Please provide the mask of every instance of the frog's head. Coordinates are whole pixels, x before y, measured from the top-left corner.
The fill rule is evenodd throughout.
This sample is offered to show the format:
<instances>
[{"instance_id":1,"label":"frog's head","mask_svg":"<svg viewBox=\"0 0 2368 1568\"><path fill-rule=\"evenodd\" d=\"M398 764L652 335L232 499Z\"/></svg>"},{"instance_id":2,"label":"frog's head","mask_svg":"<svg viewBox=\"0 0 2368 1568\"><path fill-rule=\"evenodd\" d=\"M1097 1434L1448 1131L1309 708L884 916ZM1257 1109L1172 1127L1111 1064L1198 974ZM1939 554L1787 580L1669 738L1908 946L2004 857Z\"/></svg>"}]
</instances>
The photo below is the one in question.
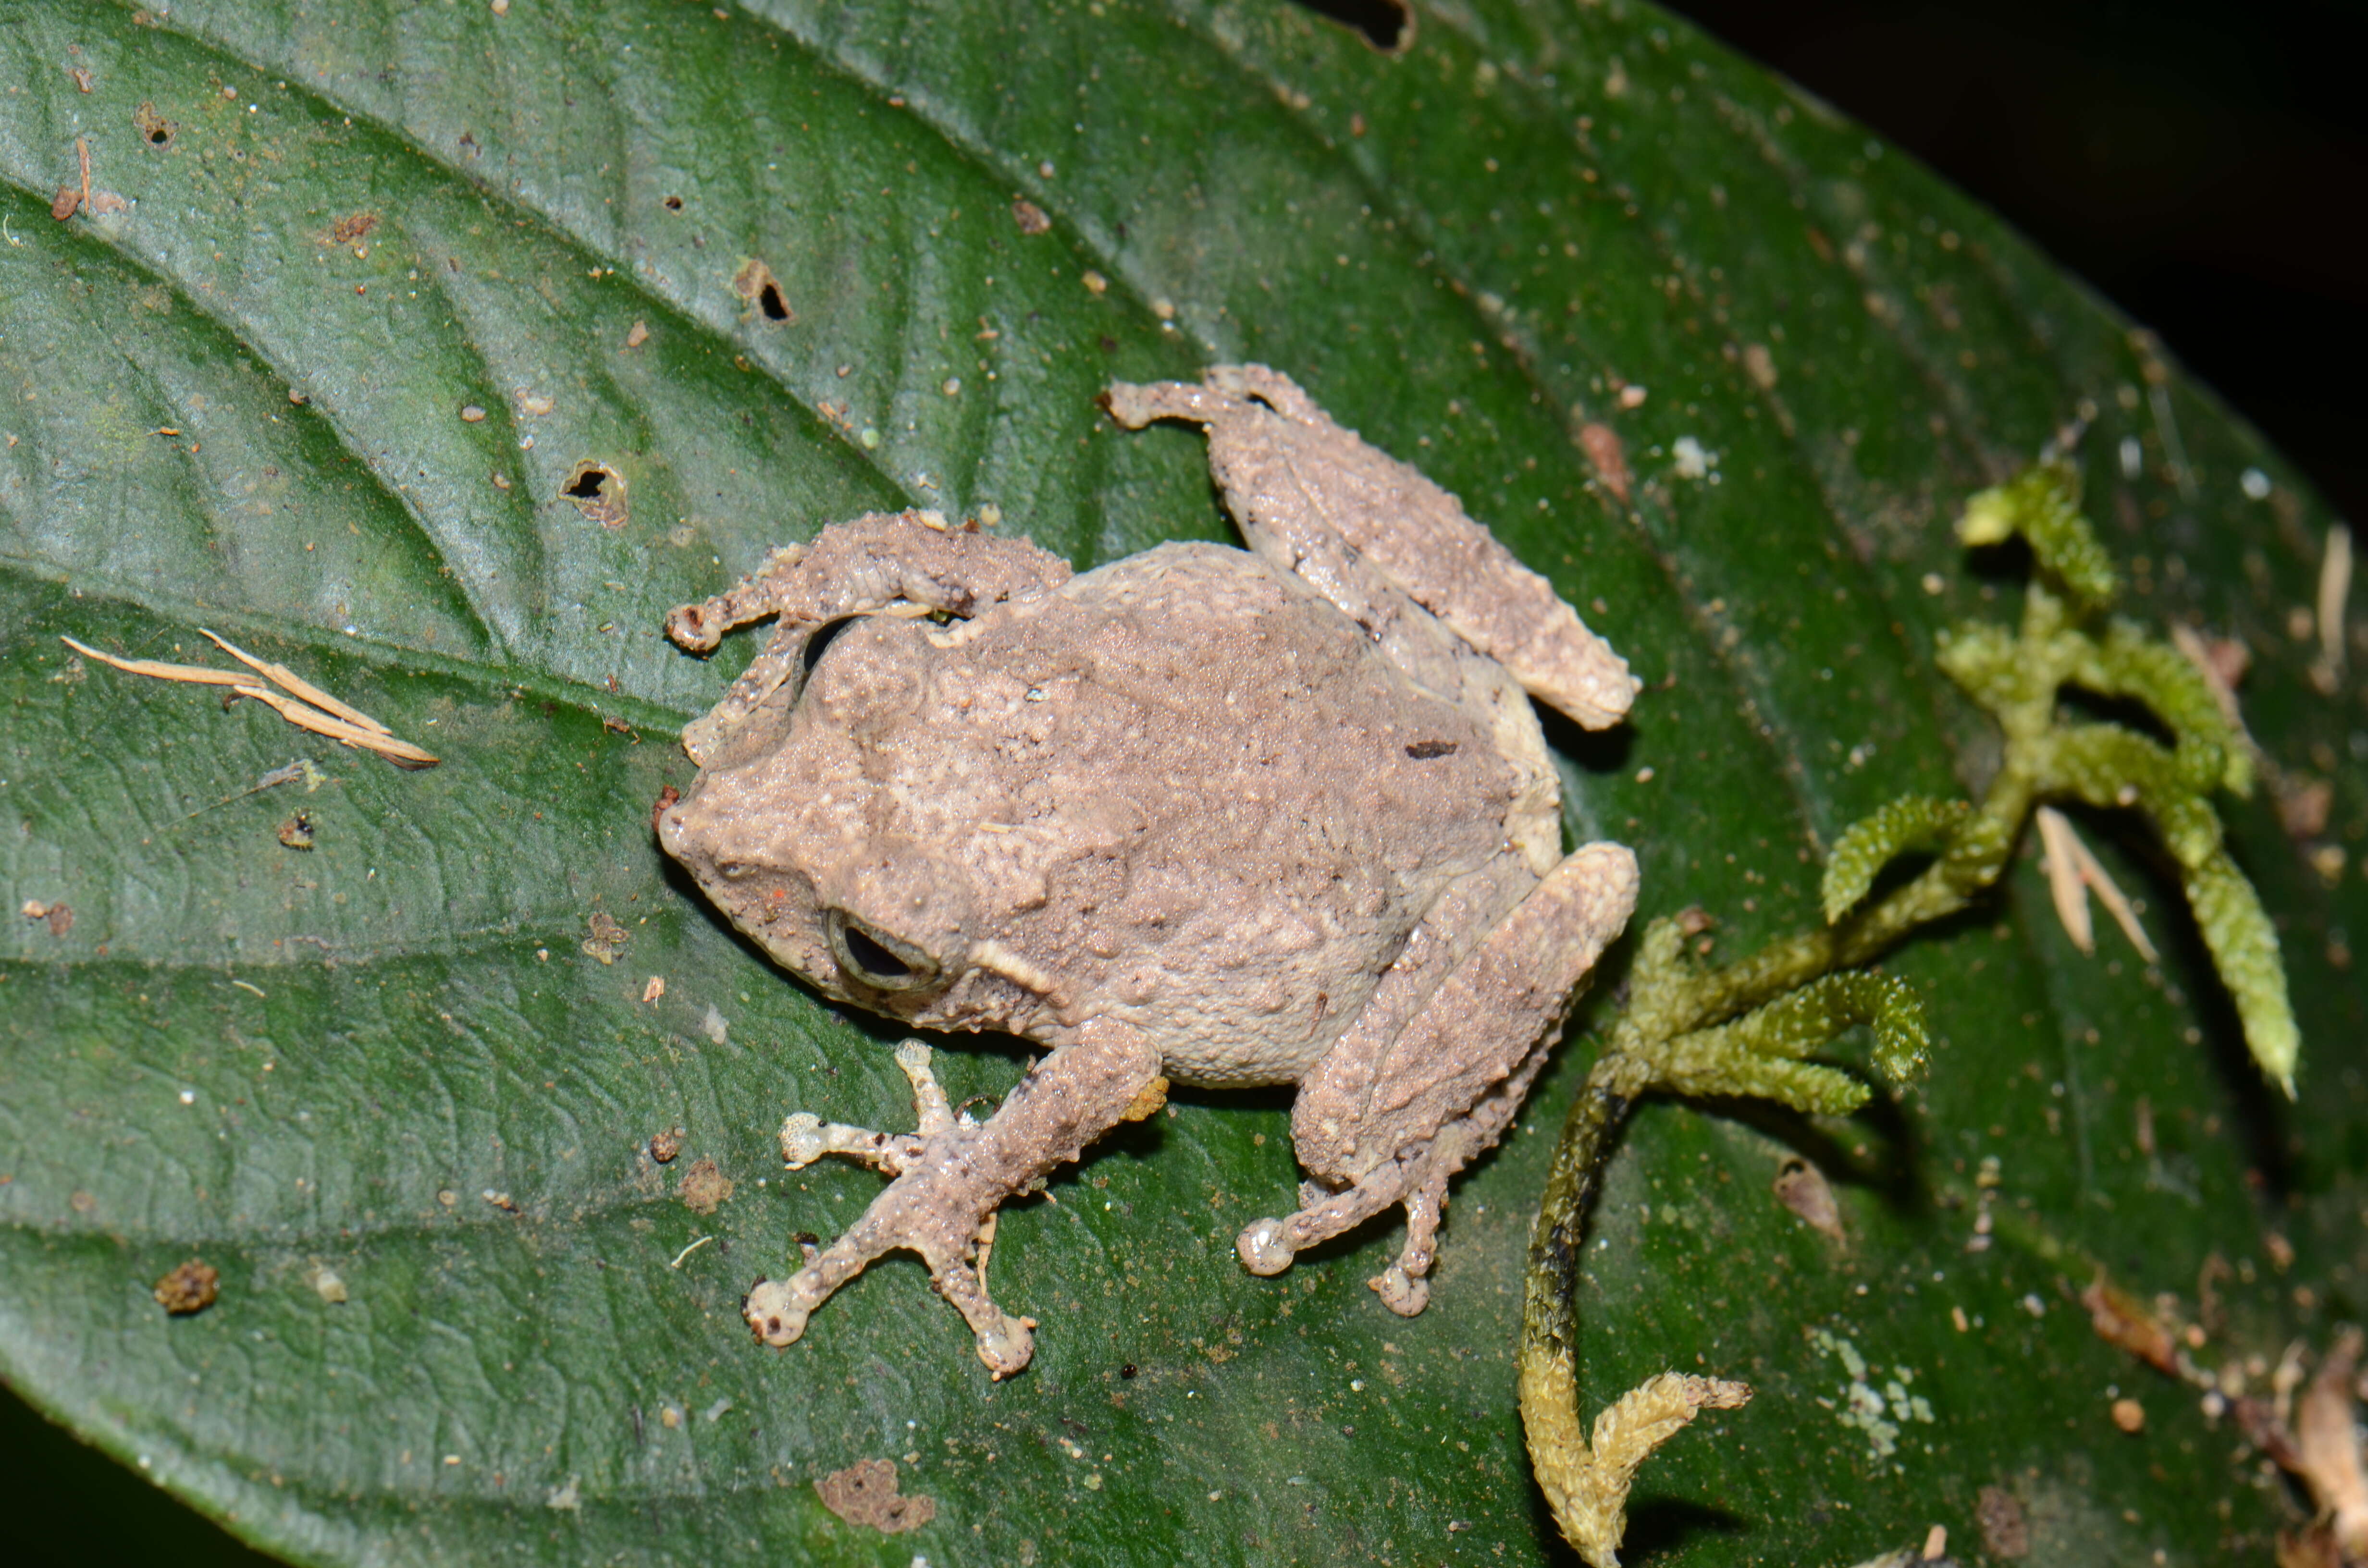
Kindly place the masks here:
<instances>
[{"instance_id":1,"label":"frog's head","mask_svg":"<svg viewBox=\"0 0 2368 1568\"><path fill-rule=\"evenodd\" d=\"M814 639L818 647L786 714L765 747L739 747L703 768L689 793L659 812L656 824L663 846L689 870L711 900L774 959L831 994L881 1012L910 1017L923 1013L968 970L976 937L970 877L936 849L937 812L915 816L914 802L931 794L906 768L933 769L929 737L945 733L928 712L929 649L922 628L909 620L863 619Z\"/></svg>"}]
</instances>

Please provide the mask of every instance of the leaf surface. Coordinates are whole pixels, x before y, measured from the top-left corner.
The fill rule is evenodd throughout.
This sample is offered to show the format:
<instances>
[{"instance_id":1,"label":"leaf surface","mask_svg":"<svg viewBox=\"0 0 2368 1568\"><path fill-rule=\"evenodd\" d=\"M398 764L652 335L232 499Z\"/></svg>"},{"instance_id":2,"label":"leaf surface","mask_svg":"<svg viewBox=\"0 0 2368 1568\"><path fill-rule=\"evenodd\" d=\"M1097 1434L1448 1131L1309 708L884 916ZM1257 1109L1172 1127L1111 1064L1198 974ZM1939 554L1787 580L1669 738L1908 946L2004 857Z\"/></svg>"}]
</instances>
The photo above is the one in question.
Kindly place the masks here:
<instances>
[{"instance_id":1,"label":"leaf surface","mask_svg":"<svg viewBox=\"0 0 2368 1568\"><path fill-rule=\"evenodd\" d=\"M604 6L185 4L159 12L64 1L2 6L0 474L0 888L73 915L0 926L0 1377L51 1415L258 1544L303 1562L637 1562L1538 1561L1552 1556L1510 1397L1520 1268L1548 1138L1591 1047L1566 1049L1520 1131L1459 1185L1431 1311L1397 1321L1363 1287L1398 1244L1379 1224L1272 1281L1243 1274L1231 1238L1294 1191L1282 1096L1190 1096L1007 1215L993 1263L998 1298L1043 1320L1035 1366L996 1385L911 1261L877 1266L784 1354L753 1346L735 1312L746 1284L860 1213L877 1178L832 1165L785 1176L770 1139L784 1111L909 1126L885 1025L833 1011L736 940L654 847L649 804L691 771L673 742L747 652L683 657L661 619L833 518L906 504L983 517L1089 565L1171 537L1229 538L1190 432L1110 430L1091 401L1103 384L1258 358L1449 487L1615 641L1650 684L1629 728L1605 738L1554 726L1571 832L1638 847L1647 915L1702 903L1726 952L1816 920L1820 847L1896 794L1963 794L1996 743L1930 664L1941 629L2011 614L2014 578L1966 561L1947 528L1958 502L2083 418L2090 498L2144 620L2190 619L2252 647L2247 717L2290 786L2332 785L2325 824L2290 839L2271 791L2231 812L2236 850L2281 919L2305 1040L2301 1103L2273 1104L2243 1061L2232 1015L2143 841L2085 824L2168 955L2074 951L2029 860L1992 910L1903 952L1940 1042L1927 1086L1844 1122L1651 1106L1631 1129L1591 1244L1583 1379L1604 1400L1666 1366L1750 1380L1759 1399L1680 1439L1645 1475L1636 1561L1859 1562L1943 1525L1976 1556L1981 1489L2012 1496L2041 1562L2259 1557L2292 1504L2256 1483L2184 1390L2096 1339L2071 1299L2099 1263L2143 1298L2226 1263L2202 1360L2266 1357L2360 1309L2364 1011L2344 933L2368 927L2360 685L2316 690L2293 617L2311 603L2327 517L2292 472L2123 323L1924 171L1643 5L1430 8L1403 56L1282 5ZM71 661L60 633L132 657L214 660L201 625L295 669L447 759L404 774L242 704ZM938 1507L920 1532L887 1539L825 1512L814 1482L879 1457ZM1768 1192L1796 1149L1836 1181L1849 1241L1827 1242ZM1016 1082L1023 1047L987 1040L938 1056L955 1101ZM192 1255L222 1270L212 1308L168 1319L149 1287ZM83 142L108 203L53 221ZM711 1213L680 1193L700 1158L734 1184ZM299 756L332 777L244 794ZM2112 1426L2109 1389L2142 1396L2144 1435ZM613 964L585 949L598 915L627 933Z\"/></svg>"}]
</instances>

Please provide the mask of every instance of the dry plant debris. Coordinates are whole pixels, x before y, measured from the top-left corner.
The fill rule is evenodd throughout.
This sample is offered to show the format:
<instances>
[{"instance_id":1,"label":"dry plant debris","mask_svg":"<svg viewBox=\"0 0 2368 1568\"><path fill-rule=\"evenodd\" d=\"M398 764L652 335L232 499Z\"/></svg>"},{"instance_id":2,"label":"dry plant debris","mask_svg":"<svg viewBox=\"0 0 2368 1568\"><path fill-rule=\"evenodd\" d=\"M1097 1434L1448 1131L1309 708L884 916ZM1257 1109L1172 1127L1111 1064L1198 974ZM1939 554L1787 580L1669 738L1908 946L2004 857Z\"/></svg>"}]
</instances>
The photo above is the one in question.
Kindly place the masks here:
<instances>
[{"instance_id":1,"label":"dry plant debris","mask_svg":"<svg viewBox=\"0 0 2368 1568\"><path fill-rule=\"evenodd\" d=\"M379 756L406 770L437 767L441 760L415 744L393 736L385 725L301 677L283 665L256 658L217 634L199 628L217 646L281 689L275 690L256 683L254 676L214 667L114 657L66 635L60 639L78 653L125 673L173 682L225 686L238 696L263 702L296 726Z\"/></svg>"},{"instance_id":2,"label":"dry plant debris","mask_svg":"<svg viewBox=\"0 0 2368 1568\"><path fill-rule=\"evenodd\" d=\"M2093 891L2135 949L2147 963L2158 962L2158 953L2147 937L2132 903L2077 834L2069 818L2052 806L2040 806L2033 814L2045 851L2045 869L2055 910L2075 947L2085 956L2093 955L2096 944L2087 899Z\"/></svg>"},{"instance_id":3,"label":"dry plant debris","mask_svg":"<svg viewBox=\"0 0 2368 1568\"><path fill-rule=\"evenodd\" d=\"M151 1292L157 1302L171 1315L181 1316L198 1313L212 1304L218 1298L219 1270L194 1258L181 1264L157 1280Z\"/></svg>"}]
</instances>

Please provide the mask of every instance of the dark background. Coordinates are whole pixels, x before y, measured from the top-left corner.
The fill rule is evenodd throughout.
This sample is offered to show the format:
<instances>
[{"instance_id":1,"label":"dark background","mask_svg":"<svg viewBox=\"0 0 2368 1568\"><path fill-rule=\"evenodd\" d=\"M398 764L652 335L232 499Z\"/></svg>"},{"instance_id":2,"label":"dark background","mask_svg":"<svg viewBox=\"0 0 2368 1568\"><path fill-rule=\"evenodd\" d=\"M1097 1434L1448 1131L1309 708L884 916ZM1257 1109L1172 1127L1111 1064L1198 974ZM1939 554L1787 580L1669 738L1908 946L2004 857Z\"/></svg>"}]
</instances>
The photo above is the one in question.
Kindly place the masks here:
<instances>
[{"instance_id":1,"label":"dark background","mask_svg":"<svg viewBox=\"0 0 2368 1568\"><path fill-rule=\"evenodd\" d=\"M1815 92L1989 204L2043 249L2162 336L2175 357L2240 411L2314 478L2343 516L2368 519L2368 90L2362 79L2368 6L2328 0L2257 0L2243 7L2186 0L1996 0L1879 4L1862 0L1676 0L1671 8ZM16 1561L111 1563L171 1560L183 1568L259 1568L262 1561L105 1459L63 1437L0 1390L0 1518ZM1331 0L1373 11L1387 0Z\"/></svg>"},{"instance_id":2,"label":"dark background","mask_svg":"<svg viewBox=\"0 0 2368 1568\"><path fill-rule=\"evenodd\" d=\"M2368 87L2362 79L2368 7L2358 0L1663 0L1664 5L1839 108L1990 206L2039 247L2161 336L2175 358L2227 401L2310 475L2341 516L2368 521Z\"/></svg>"}]
</instances>

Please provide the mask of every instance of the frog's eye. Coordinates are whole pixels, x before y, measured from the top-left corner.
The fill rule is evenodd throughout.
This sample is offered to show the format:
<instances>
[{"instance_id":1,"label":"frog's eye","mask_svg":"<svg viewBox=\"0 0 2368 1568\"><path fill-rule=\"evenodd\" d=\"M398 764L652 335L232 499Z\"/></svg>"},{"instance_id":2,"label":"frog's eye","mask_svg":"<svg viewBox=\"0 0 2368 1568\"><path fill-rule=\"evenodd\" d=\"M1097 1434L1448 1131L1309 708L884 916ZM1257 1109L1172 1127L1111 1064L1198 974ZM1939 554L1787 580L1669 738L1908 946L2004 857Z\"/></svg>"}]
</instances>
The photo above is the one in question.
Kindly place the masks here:
<instances>
[{"instance_id":1,"label":"frog's eye","mask_svg":"<svg viewBox=\"0 0 2368 1568\"><path fill-rule=\"evenodd\" d=\"M867 987L887 993L918 989L935 983L939 973L939 964L919 948L871 926L841 910L835 908L825 911L825 928L832 951L843 971Z\"/></svg>"}]
</instances>

